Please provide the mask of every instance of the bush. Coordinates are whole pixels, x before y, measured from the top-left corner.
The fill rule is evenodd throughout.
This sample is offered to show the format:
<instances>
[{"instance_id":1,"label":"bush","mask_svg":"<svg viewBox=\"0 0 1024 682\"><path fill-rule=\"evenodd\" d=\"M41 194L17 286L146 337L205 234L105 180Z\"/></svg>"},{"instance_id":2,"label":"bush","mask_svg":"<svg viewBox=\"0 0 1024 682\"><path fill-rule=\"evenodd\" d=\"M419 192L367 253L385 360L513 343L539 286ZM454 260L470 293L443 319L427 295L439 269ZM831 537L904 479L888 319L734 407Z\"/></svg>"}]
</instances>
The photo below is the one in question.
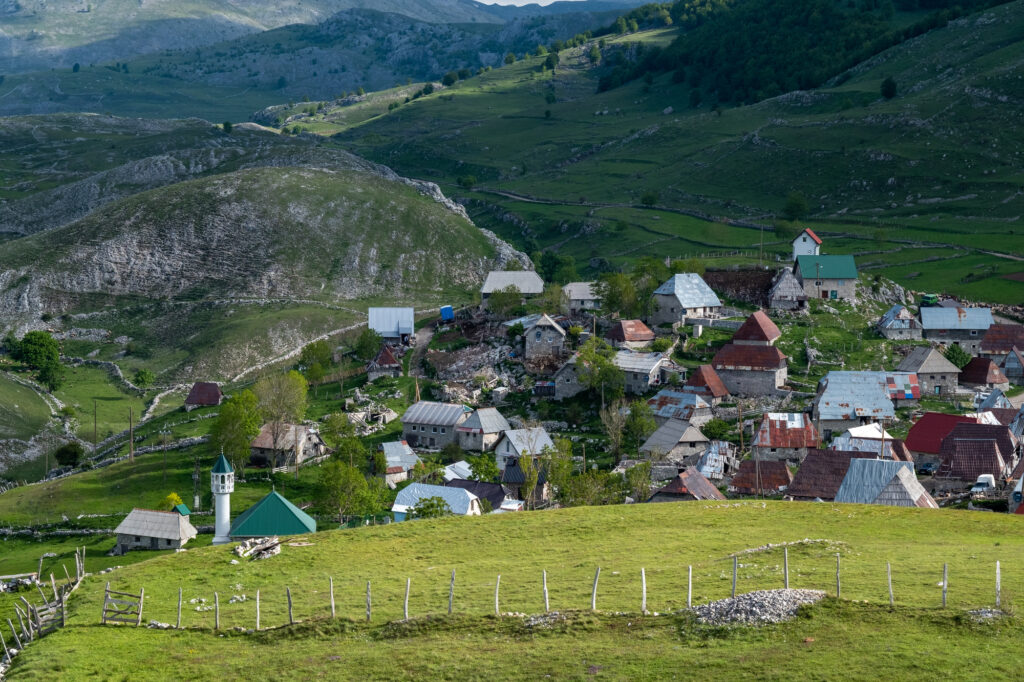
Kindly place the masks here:
<instances>
[{"instance_id":1,"label":"bush","mask_svg":"<svg viewBox=\"0 0 1024 682\"><path fill-rule=\"evenodd\" d=\"M887 100L889 100L895 97L897 93L897 85L894 79L890 75L882 81L880 88L881 95Z\"/></svg>"},{"instance_id":2,"label":"bush","mask_svg":"<svg viewBox=\"0 0 1024 682\"><path fill-rule=\"evenodd\" d=\"M76 466L84 454L84 447L78 441L71 441L62 445L53 453L56 461L62 466L72 467Z\"/></svg>"},{"instance_id":3,"label":"bush","mask_svg":"<svg viewBox=\"0 0 1024 682\"><path fill-rule=\"evenodd\" d=\"M641 203L645 206L653 206L658 200L658 193L653 191L646 191L641 197Z\"/></svg>"},{"instance_id":4,"label":"bush","mask_svg":"<svg viewBox=\"0 0 1024 682\"><path fill-rule=\"evenodd\" d=\"M656 352L664 352L669 350L672 346L672 341L668 338L664 337L660 337L655 339L651 345L652 350Z\"/></svg>"},{"instance_id":5,"label":"bush","mask_svg":"<svg viewBox=\"0 0 1024 682\"><path fill-rule=\"evenodd\" d=\"M442 79L442 84L445 86L450 86L457 82L458 78L458 74L454 71L450 71L444 75Z\"/></svg>"}]
</instances>

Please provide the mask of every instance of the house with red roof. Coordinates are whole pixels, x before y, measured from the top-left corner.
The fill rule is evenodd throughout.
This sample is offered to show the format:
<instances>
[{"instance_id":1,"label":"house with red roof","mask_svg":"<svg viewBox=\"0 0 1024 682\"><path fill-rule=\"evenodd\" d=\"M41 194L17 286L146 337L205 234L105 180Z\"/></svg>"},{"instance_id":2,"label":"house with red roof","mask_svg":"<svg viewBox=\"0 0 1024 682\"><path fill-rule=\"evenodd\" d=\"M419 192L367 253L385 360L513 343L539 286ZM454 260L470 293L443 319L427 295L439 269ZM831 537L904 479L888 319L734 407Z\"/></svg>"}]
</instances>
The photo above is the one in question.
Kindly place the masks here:
<instances>
[{"instance_id":1,"label":"house with red roof","mask_svg":"<svg viewBox=\"0 0 1024 682\"><path fill-rule=\"evenodd\" d=\"M640 320L619 320L609 331L606 336L610 344L615 348L634 349L646 348L655 338L654 332Z\"/></svg>"},{"instance_id":2,"label":"house with red roof","mask_svg":"<svg viewBox=\"0 0 1024 682\"><path fill-rule=\"evenodd\" d=\"M985 333L980 345L978 355L994 360L999 367L1004 367L1007 356L1015 350L1024 352L1024 325L1014 324L992 324Z\"/></svg>"},{"instance_id":3,"label":"house with red roof","mask_svg":"<svg viewBox=\"0 0 1024 682\"><path fill-rule=\"evenodd\" d=\"M1009 389L1009 381L1006 376L990 358L975 357L961 370L959 378L960 385L973 388L999 389L1004 392Z\"/></svg>"},{"instance_id":4,"label":"house with red roof","mask_svg":"<svg viewBox=\"0 0 1024 682\"><path fill-rule=\"evenodd\" d=\"M389 345L385 344L381 348L375 358L368 363L367 368L367 373L368 381L372 382L381 377L389 377L396 378L401 376L402 372L402 365L395 356Z\"/></svg>"},{"instance_id":5,"label":"house with red roof","mask_svg":"<svg viewBox=\"0 0 1024 682\"><path fill-rule=\"evenodd\" d=\"M188 395L185 400L185 408L187 412L200 407L216 406L221 403L223 397L219 385L213 382L196 382L192 387Z\"/></svg>"},{"instance_id":6,"label":"house with red roof","mask_svg":"<svg viewBox=\"0 0 1024 682\"><path fill-rule=\"evenodd\" d=\"M997 481L1009 477L1018 461L1019 449L1019 441L1007 427L1000 425L958 423L942 442L939 455L940 465L935 477L961 480L967 482L975 482L980 474L992 474Z\"/></svg>"},{"instance_id":7,"label":"house with red roof","mask_svg":"<svg viewBox=\"0 0 1024 682\"><path fill-rule=\"evenodd\" d=\"M977 423L977 419L973 417L932 412L927 412L911 427L904 443L914 458L915 462L937 461L943 440L950 434L958 423Z\"/></svg>"},{"instance_id":8,"label":"house with red roof","mask_svg":"<svg viewBox=\"0 0 1024 682\"><path fill-rule=\"evenodd\" d=\"M714 357L711 364L729 392L734 395L771 395L786 384L788 364L786 356L773 345L782 334L773 321L762 311L757 311L749 317L735 333L731 342L720 349Z\"/></svg>"},{"instance_id":9,"label":"house with red roof","mask_svg":"<svg viewBox=\"0 0 1024 682\"><path fill-rule=\"evenodd\" d=\"M727 498L705 477L693 466L687 468L668 484L656 491L647 502L668 502L690 500L723 500Z\"/></svg>"},{"instance_id":10,"label":"house with red roof","mask_svg":"<svg viewBox=\"0 0 1024 682\"><path fill-rule=\"evenodd\" d=\"M701 365L690 375L685 384L684 391L697 394L704 398L710 405L717 406L725 398L729 396L729 391L711 365Z\"/></svg>"},{"instance_id":11,"label":"house with red roof","mask_svg":"<svg viewBox=\"0 0 1024 682\"><path fill-rule=\"evenodd\" d=\"M762 461L783 461L802 462L810 449L819 446L819 435L809 415L805 413L766 413L759 429L751 443L753 453Z\"/></svg>"},{"instance_id":12,"label":"house with red roof","mask_svg":"<svg viewBox=\"0 0 1024 682\"><path fill-rule=\"evenodd\" d=\"M803 255L808 255L815 256L820 255L820 248L822 244L822 240L809 228L805 228L792 242L793 261L797 260L798 256Z\"/></svg>"}]
</instances>

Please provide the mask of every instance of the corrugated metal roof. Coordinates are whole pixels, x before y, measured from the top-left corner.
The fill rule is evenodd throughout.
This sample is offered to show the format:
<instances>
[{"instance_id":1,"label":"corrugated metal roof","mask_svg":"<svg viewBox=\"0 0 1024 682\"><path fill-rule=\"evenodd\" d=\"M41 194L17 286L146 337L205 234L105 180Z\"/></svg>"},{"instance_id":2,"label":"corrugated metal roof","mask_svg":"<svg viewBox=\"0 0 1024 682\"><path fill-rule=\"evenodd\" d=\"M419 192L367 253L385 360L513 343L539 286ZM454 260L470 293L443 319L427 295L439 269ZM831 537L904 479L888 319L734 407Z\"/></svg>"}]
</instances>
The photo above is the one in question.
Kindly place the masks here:
<instances>
[{"instance_id":1,"label":"corrugated metal roof","mask_svg":"<svg viewBox=\"0 0 1024 682\"><path fill-rule=\"evenodd\" d=\"M686 382L686 386L694 388L704 388L713 398L721 398L729 395L728 391L718 374L711 365L700 365L689 377Z\"/></svg>"},{"instance_id":2,"label":"corrugated metal roof","mask_svg":"<svg viewBox=\"0 0 1024 682\"><path fill-rule=\"evenodd\" d=\"M975 357L960 371L959 380L963 384L991 385L1008 383L1008 379L990 358Z\"/></svg>"},{"instance_id":3,"label":"corrugated metal roof","mask_svg":"<svg viewBox=\"0 0 1024 682\"><path fill-rule=\"evenodd\" d=\"M222 394L218 384L211 382L196 382L192 387L185 401L185 405L206 406L211 406L220 404Z\"/></svg>"},{"instance_id":4,"label":"corrugated metal roof","mask_svg":"<svg viewBox=\"0 0 1024 682\"><path fill-rule=\"evenodd\" d=\"M490 271L481 289L481 293L489 294L513 285L521 294L539 294L543 292L544 284L540 276L535 271Z\"/></svg>"},{"instance_id":5,"label":"corrugated metal roof","mask_svg":"<svg viewBox=\"0 0 1024 682\"><path fill-rule=\"evenodd\" d=\"M906 446L913 452L938 455L943 439L951 433L957 423L977 423L976 418L959 415L953 415L941 413L927 412L911 427L905 441Z\"/></svg>"},{"instance_id":6,"label":"corrugated metal roof","mask_svg":"<svg viewBox=\"0 0 1024 682\"><path fill-rule=\"evenodd\" d=\"M1024 325L1014 324L992 324L988 329L980 345L981 351L987 353L1009 353L1013 348L1024 349Z\"/></svg>"},{"instance_id":7,"label":"corrugated metal roof","mask_svg":"<svg viewBox=\"0 0 1024 682\"><path fill-rule=\"evenodd\" d=\"M914 476L909 467L902 467L874 500L873 504L892 506L929 508L938 509L937 503Z\"/></svg>"},{"instance_id":8,"label":"corrugated metal roof","mask_svg":"<svg viewBox=\"0 0 1024 682\"><path fill-rule=\"evenodd\" d=\"M892 330L903 329L921 329L922 325L912 313L904 306L898 304L891 307L880 319L878 325L879 329L888 329Z\"/></svg>"},{"instance_id":9,"label":"corrugated metal roof","mask_svg":"<svg viewBox=\"0 0 1024 682\"><path fill-rule=\"evenodd\" d=\"M919 374L934 374L938 373L953 374L959 374L960 369L935 349L929 346L921 346L913 349L900 363L897 369L901 371L913 372Z\"/></svg>"},{"instance_id":10,"label":"corrugated metal roof","mask_svg":"<svg viewBox=\"0 0 1024 682\"><path fill-rule=\"evenodd\" d=\"M667 485L655 492L652 497L659 495L676 496L683 498L690 496L697 500L722 500L726 499L718 489L694 467L688 467L675 479Z\"/></svg>"},{"instance_id":11,"label":"corrugated metal roof","mask_svg":"<svg viewBox=\"0 0 1024 682\"><path fill-rule=\"evenodd\" d=\"M490 434L503 432L511 429L510 425L497 408L490 407L476 409L467 419L457 426L458 431Z\"/></svg>"},{"instance_id":12,"label":"corrugated metal roof","mask_svg":"<svg viewBox=\"0 0 1024 682\"><path fill-rule=\"evenodd\" d=\"M460 404L434 402L430 401L419 401L408 408L402 418L403 423L434 425L443 426L453 426L461 422L464 415L471 409Z\"/></svg>"},{"instance_id":13,"label":"corrugated metal roof","mask_svg":"<svg viewBox=\"0 0 1024 682\"><path fill-rule=\"evenodd\" d=\"M724 475L727 462L736 457L731 444L726 441L711 441L706 449L699 459L696 465L701 474L709 479L721 479Z\"/></svg>"},{"instance_id":14,"label":"corrugated metal roof","mask_svg":"<svg viewBox=\"0 0 1024 682\"><path fill-rule=\"evenodd\" d=\"M472 474L472 470L468 462L464 460L461 460L445 467L443 471L443 477L445 481L449 481L459 479L469 479Z\"/></svg>"},{"instance_id":15,"label":"corrugated metal roof","mask_svg":"<svg viewBox=\"0 0 1024 682\"><path fill-rule=\"evenodd\" d=\"M446 487L459 488L467 491L481 499L486 499L491 504L492 512L499 510L505 501L507 496L501 484L487 482L462 479L454 479L446 482Z\"/></svg>"},{"instance_id":16,"label":"corrugated metal roof","mask_svg":"<svg viewBox=\"0 0 1024 682\"><path fill-rule=\"evenodd\" d=\"M689 422L676 419L669 419L656 430L640 447L640 453L654 453L667 454L681 442L691 443L705 443L709 440L700 430L693 426Z\"/></svg>"},{"instance_id":17,"label":"corrugated metal roof","mask_svg":"<svg viewBox=\"0 0 1024 682\"><path fill-rule=\"evenodd\" d=\"M698 394L670 389L662 389L652 398L647 401L656 417L668 419L685 420L691 418L695 410L709 409L711 405Z\"/></svg>"},{"instance_id":18,"label":"corrugated metal roof","mask_svg":"<svg viewBox=\"0 0 1024 682\"><path fill-rule=\"evenodd\" d=\"M547 448L554 449L554 445L549 435L543 427L533 427L521 429L512 429L506 430L504 436L515 450L518 455L539 455Z\"/></svg>"},{"instance_id":19,"label":"corrugated metal roof","mask_svg":"<svg viewBox=\"0 0 1024 682\"><path fill-rule=\"evenodd\" d=\"M676 274L656 289L654 293L660 295L674 295L682 307L686 308L705 307L721 307L721 302L715 293L697 273L682 273Z\"/></svg>"},{"instance_id":20,"label":"corrugated metal roof","mask_svg":"<svg viewBox=\"0 0 1024 682\"><path fill-rule=\"evenodd\" d=\"M761 494L776 494L786 490L792 481L792 475L786 463L782 461L765 461L745 460L740 463L739 468L729 485L729 489L740 494L752 495ZM760 478L760 485L758 485L758 474Z\"/></svg>"},{"instance_id":21,"label":"corrugated metal roof","mask_svg":"<svg viewBox=\"0 0 1024 682\"><path fill-rule=\"evenodd\" d=\"M183 543L197 535L197 531L189 521L188 517L175 511L160 511L135 508L128 515L115 529L115 533L119 534L163 539L176 540Z\"/></svg>"},{"instance_id":22,"label":"corrugated metal roof","mask_svg":"<svg viewBox=\"0 0 1024 682\"><path fill-rule=\"evenodd\" d=\"M820 420L848 420L856 417L891 418L895 415L892 399L920 399L920 389L916 374L901 372L857 371L831 371L819 382L819 391L815 403Z\"/></svg>"},{"instance_id":23,"label":"corrugated metal roof","mask_svg":"<svg viewBox=\"0 0 1024 682\"><path fill-rule=\"evenodd\" d=\"M609 339L621 342L642 342L653 341L655 337L655 333L640 320L621 320L609 330L606 336Z\"/></svg>"},{"instance_id":24,"label":"corrugated metal roof","mask_svg":"<svg viewBox=\"0 0 1024 682\"><path fill-rule=\"evenodd\" d=\"M846 503L872 504L879 495L901 468L906 467L912 471L912 465L908 463L889 460L867 459L852 459L850 465L835 498L836 503Z\"/></svg>"},{"instance_id":25,"label":"corrugated metal roof","mask_svg":"<svg viewBox=\"0 0 1024 682\"><path fill-rule=\"evenodd\" d=\"M985 331L993 324L993 318L990 309L981 307L965 308L960 307L952 308L932 306L920 308L920 315L923 329L927 331L934 330L951 330L966 331L970 330Z\"/></svg>"},{"instance_id":26,"label":"corrugated metal roof","mask_svg":"<svg viewBox=\"0 0 1024 682\"><path fill-rule=\"evenodd\" d=\"M399 491L391 511L398 512L407 512L411 510L422 500L434 497L439 497L447 503L454 515L467 515L471 508L472 501L478 499L477 496L462 488L441 486L419 483L413 483Z\"/></svg>"},{"instance_id":27,"label":"corrugated metal roof","mask_svg":"<svg viewBox=\"0 0 1024 682\"><path fill-rule=\"evenodd\" d=\"M1012 409L1012 405L1000 388L995 388L983 398L977 408L983 411L987 410L1008 409Z\"/></svg>"},{"instance_id":28,"label":"corrugated metal roof","mask_svg":"<svg viewBox=\"0 0 1024 682\"><path fill-rule=\"evenodd\" d=\"M885 459L904 461L911 459L908 454L904 454L902 441L891 439L852 437L848 432L835 438L831 444L829 449L852 452L864 452Z\"/></svg>"},{"instance_id":29,"label":"corrugated metal roof","mask_svg":"<svg viewBox=\"0 0 1024 682\"><path fill-rule=\"evenodd\" d=\"M373 307L368 309L368 327L385 338L394 338L404 334L408 335L414 333L414 309L410 307Z\"/></svg>"},{"instance_id":30,"label":"corrugated metal roof","mask_svg":"<svg viewBox=\"0 0 1024 682\"><path fill-rule=\"evenodd\" d=\"M847 472L851 460L859 458L871 458L870 454L857 452L844 452L811 448L800 467L786 493L794 498L806 500L820 499L828 501L833 500Z\"/></svg>"},{"instance_id":31,"label":"corrugated metal roof","mask_svg":"<svg viewBox=\"0 0 1024 682\"><path fill-rule=\"evenodd\" d=\"M575 300L598 300L599 298L594 290L594 282L572 282L563 286L563 292L570 301Z\"/></svg>"},{"instance_id":32,"label":"corrugated metal roof","mask_svg":"<svg viewBox=\"0 0 1024 682\"><path fill-rule=\"evenodd\" d=\"M382 443L380 447L384 454L388 467L400 467L404 471L408 471L421 461L405 440Z\"/></svg>"},{"instance_id":33,"label":"corrugated metal roof","mask_svg":"<svg viewBox=\"0 0 1024 682\"><path fill-rule=\"evenodd\" d=\"M616 353L613 359L614 364L620 369L627 372L638 372L647 374L651 373L661 365L665 363L666 359L661 353L643 353L626 350L621 350Z\"/></svg>"},{"instance_id":34,"label":"corrugated metal roof","mask_svg":"<svg viewBox=\"0 0 1024 682\"><path fill-rule=\"evenodd\" d=\"M818 433L811 419L805 413L766 413L759 429L753 441L752 446L768 448L811 448L818 446Z\"/></svg>"},{"instance_id":35,"label":"corrugated metal roof","mask_svg":"<svg viewBox=\"0 0 1024 682\"><path fill-rule=\"evenodd\" d=\"M801 255L797 257L796 270L802 280L827 279L844 279L856 280L858 275L854 257L850 255Z\"/></svg>"},{"instance_id":36,"label":"corrugated metal roof","mask_svg":"<svg viewBox=\"0 0 1024 682\"><path fill-rule=\"evenodd\" d=\"M277 535L293 535L316 531L316 521L278 493L274 490L235 519L228 534L232 537L261 537Z\"/></svg>"}]
</instances>

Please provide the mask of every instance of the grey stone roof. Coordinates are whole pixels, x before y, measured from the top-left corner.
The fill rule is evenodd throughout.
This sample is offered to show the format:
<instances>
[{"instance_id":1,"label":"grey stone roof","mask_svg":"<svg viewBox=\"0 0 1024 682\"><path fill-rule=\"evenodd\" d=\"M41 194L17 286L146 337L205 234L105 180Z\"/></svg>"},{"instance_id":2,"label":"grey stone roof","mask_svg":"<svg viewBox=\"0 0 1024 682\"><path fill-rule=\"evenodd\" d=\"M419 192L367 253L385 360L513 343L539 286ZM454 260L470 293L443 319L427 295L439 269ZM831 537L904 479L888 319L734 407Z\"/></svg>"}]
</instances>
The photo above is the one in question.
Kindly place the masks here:
<instances>
[{"instance_id":1,"label":"grey stone roof","mask_svg":"<svg viewBox=\"0 0 1024 682\"><path fill-rule=\"evenodd\" d=\"M188 517L182 515L175 511L168 512L135 508L114 531L118 534L174 540L184 542L195 537L197 532L189 521Z\"/></svg>"},{"instance_id":2,"label":"grey stone roof","mask_svg":"<svg viewBox=\"0 0 1024 682\"><path fill-rule=\"evenodd\" d=\"M463 415L467 413L470 409L460 404L431 402L433 401L420 401L409 407L401 419L403 423L435 425L440 426L453 426L461 422Z\"/></svg>"},{"instance_id":3,"label":"grey stone roof","mask_svg":"<svg viewBox=\"0 0 1024 682\"><path fill-rule=\"evenodd\" d=\"M942 373L958 375L960 370L935 349L929 346L924 346L916 348L901 361L897 369L901 371L913 372L918 374L927 373Z\"/></svg>"},{"instance_id":4,"label":"grey stone roof","mask_svg":"<svg viewBox=\"0 0 1024 682\"><path fill-rule=\"evenodd\" d=\"M680 273L675 275L655 290L654 294L665 295L674 295L682 307L686 308L701 307L721 307L722 303L714 292L699 275L692 273Z\"/></svg>"},{"instance_id":5,"label":"grey stone roof","mask_svg":"<svg viewBox=\"0 0 1024 682\"><path fill-rule=\"evenodd\" d=\"M572 282L563 286L563 292L569 300L598 300L599 298L594 291L593 282Z\"/></svg>"},{"instance_id":6,"label":"grey stone roof","mask_svg":"<svg viewBox=\"0 0 1024 682\"><path fill-rule=\"evenodd\" d=\"M467 431L471 432L478 431L486 434L499 433L510 430L511 426L499 411L493 407L484 407L476 410L463 422L456 428L460 431Z\"/></svg>"},{"instance_id":7,"label":"grey stone roof","mask_svg":"<svg viewBox=\"0 0 1024 682\"><path fill-rule=\"evenodd\" d=\"M513 285L521 294L539 294L543 292L544 284L540 276L535 271L490 271L481 289L481 293L489 294Z\"/></svg>"}]
</instances>

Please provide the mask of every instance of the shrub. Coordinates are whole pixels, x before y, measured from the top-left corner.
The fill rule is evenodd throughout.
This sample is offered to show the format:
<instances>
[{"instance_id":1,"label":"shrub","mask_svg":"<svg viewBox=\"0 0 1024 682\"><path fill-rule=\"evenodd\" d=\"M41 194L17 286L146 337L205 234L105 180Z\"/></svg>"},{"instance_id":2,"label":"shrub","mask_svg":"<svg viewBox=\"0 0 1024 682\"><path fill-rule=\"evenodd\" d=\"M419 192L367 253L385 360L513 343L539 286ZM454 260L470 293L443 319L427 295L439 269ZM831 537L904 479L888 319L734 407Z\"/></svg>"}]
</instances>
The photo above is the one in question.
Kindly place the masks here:
<instances>
[{"instance_id":1,"label":"shrub","mask_svg":"<svg viewBox=\"0 0 1024 682\"><path fill-rule=\"evenodd\" d=\"M62 466L75 467L84 454L84 447L78 441L72 441L64 444L57 448L54 453L54 457L58 464Z\"/></svg>"}]
</instances>

